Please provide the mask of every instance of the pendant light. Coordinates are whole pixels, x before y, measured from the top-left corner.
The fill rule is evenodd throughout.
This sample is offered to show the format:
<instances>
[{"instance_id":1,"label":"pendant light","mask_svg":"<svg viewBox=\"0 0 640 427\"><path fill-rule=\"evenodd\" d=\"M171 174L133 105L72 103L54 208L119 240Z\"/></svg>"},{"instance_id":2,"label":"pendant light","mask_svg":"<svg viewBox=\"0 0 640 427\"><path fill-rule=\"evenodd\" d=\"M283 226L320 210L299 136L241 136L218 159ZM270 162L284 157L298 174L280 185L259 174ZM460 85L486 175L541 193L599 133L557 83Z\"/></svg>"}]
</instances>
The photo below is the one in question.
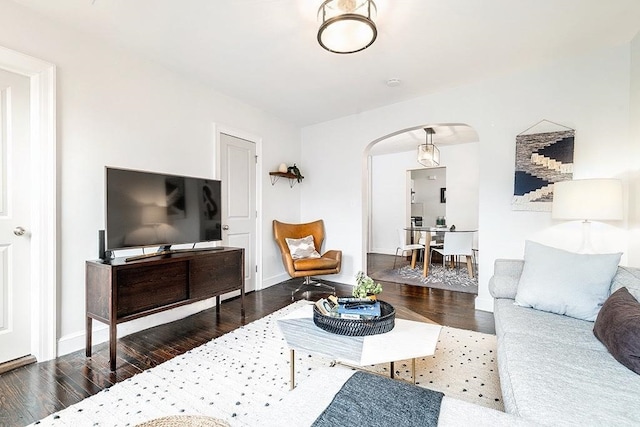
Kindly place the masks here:
<instances>
[{"instance_id":1,"label":"pendant light","mask_svg":"<svg viewBox=\"0 0 640 427\"><path fill-rule=\"evenodd\" d=\"M418 154L417 161L421 164L427 167L439 166L440 162L440 153L438 148L433 144L432 139L435 132L433 128L425 128L426 136L426 140L425 144L419 145L418 148Z\"/></svg>"}]
</instances>

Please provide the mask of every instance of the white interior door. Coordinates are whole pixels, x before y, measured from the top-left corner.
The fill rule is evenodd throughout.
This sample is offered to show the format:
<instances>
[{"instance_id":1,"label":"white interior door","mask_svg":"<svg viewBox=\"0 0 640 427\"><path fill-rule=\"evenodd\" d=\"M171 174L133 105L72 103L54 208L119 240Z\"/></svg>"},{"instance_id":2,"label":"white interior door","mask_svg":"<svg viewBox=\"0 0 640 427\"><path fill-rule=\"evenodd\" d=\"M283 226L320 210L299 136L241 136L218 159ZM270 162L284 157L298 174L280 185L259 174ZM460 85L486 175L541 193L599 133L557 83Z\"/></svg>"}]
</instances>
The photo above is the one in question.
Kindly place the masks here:
<instances>
[{"instance_id":1,"label":"white interior door","mask_svg":"<svg viewBox=\"0 0 640 427\"><path fill-rule=\"evenodd\" d=\"M31 184L30 125L29 121L30 99L30 82L29 77L0 70L0 364L31 354L31 294L30 235L31 208L30 204Z\"/></svg>"},{"instance_id":2,"label":"white interior door","mask_svg":"<svg viewBox=\"0 0 640 427\"><path fill-rule=\"evenodd\" d=\"M245 249L245 291L247 292L255 290L256 272L256 230L257 226L256 197L256 145L249 141L222 133L220 133L220 174L222 182L222 194L223 206L222 210L223 238L224 245L234 247L241 247Z\"/></svg>"}]
</instances>

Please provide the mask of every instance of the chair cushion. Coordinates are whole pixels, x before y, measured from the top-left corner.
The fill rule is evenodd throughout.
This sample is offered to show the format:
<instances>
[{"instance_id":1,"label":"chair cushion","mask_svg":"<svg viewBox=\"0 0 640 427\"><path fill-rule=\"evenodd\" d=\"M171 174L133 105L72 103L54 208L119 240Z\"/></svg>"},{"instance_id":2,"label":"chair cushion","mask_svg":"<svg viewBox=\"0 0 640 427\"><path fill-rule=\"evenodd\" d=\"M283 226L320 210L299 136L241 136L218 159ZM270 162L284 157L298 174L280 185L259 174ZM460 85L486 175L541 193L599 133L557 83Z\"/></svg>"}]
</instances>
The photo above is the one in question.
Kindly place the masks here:
<instances>
[{"instance_id":1,"label":"chair cushion","mask_svg":"<svg viewBox=\"0 0 640 427\"><path fill-rule=\"evenodd\" d=\"M294 267L296 271L315 270L323 270L334 269L338 267L338 261L334 259L323 257L319 258L307 258L294 260Z\"/></svg>"},{"instance_id":2,"label":"chair cushion","mask_svg":"<svg viewBox=\"0 0 640 427\"><path fill-rule=\"evenodd\" d=\"M297 239L289 238L285 238L289 251L291 255L294 260L300 259L311 258L319 258L322 256L316 251L315 247L313 235L310 235L303 238Z\"/></svg>"}]
</instances>

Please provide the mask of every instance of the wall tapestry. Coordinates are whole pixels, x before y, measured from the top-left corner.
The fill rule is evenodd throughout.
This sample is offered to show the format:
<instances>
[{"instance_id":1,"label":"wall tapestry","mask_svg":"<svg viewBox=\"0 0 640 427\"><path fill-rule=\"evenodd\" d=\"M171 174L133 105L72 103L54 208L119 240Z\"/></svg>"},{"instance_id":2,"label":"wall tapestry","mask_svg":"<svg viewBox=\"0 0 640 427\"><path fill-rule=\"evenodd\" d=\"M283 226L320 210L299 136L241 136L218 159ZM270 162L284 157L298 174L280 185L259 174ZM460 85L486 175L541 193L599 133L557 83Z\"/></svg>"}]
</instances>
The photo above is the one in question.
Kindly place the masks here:
<instances>
[{"instance_id":1,"label":"wall tapestry","mask_svg":"<svg viewBox=\"0 0 640 427\"><path fill-rule=\"evenodd\" d=\"M573 175L573 162L575 130L546 120L542 120L516 136L516 150L514 188L514 193L512 204L512 210L541 211L551 211L553 196L553 184L560 181L571 180ZM563 130L534 133L526 133L543 124L564 128Z\"/></svg>"}]
</instances>

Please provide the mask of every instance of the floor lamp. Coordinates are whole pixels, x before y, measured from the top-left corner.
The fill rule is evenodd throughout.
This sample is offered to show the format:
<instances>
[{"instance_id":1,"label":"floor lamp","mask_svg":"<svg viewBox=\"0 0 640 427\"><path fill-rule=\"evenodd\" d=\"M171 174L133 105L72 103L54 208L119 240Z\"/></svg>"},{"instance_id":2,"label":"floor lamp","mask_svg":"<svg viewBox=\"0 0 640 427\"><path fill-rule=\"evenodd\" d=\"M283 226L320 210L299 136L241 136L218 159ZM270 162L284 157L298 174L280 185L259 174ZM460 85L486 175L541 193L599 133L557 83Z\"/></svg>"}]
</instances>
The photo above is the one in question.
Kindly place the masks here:
<instances>
[{"instance_id":1,"label":"floor lamp","mask_svg":"<svg viewBox=\"0 0 640 427\"><path fill-rule=\"evenodd\" d=\"M552 210L552 218L566 220L583 220L582 241L578 253L595 253L591 240L590 234L591 220L603 221L623 219L623 191L621 181L616 179L583 179L557 182L554 184Z\"/></svg>"}]
</instances>

